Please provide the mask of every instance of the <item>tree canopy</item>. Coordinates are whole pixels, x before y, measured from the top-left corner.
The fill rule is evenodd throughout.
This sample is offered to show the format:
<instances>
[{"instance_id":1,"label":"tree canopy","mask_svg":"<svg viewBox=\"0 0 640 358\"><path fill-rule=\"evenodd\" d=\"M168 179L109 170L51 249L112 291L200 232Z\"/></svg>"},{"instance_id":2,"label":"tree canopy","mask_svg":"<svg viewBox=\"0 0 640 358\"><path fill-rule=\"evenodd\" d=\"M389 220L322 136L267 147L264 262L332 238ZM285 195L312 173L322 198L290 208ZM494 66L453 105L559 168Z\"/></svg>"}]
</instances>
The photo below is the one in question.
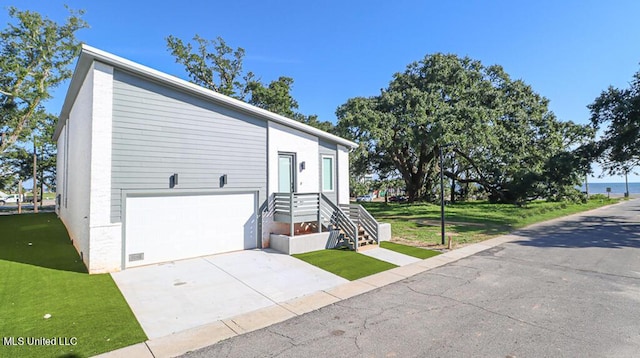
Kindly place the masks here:
<instances>
[{"instance_id":1,"label":"tree canopy","mask_svg":"<svg viewBox=\"0 0 640 358\"><path fill-rule=\"evenodd\" d=\"M441 169L447 177L462 184L473 184L481 187L493 201L515 202L543 197L558 197L567 194L578 181L582 163L570 149L591 136L590 128L569 122L560 122L548 108L548 100L534 92L531 87L521 80L512 80L500 65L485 67L478 61L449 54L436 53L408 65L405 71L394 75L388 87L382 90L380 95L366 98L360 97L350 99L337 110L338 121L337 132L359 143L360 147L355 153L353 169L361 174L367 171L375 171L384 175L396 172L405 181L409 201L434 198L437 175ZM447 159L444 169L439 167L438 159L441 148Z\"/></svg>"},{"instance_id":2,"label":"tree canopy","mask_svg":"<svg viewBox=\"0 0 640 358\"><path fill-rule=\"evenodd\" d=\"M80 18L83 12L70 10L70 15L63 24L59 24L35 12L18 10L14 7L9 7L9 15L16 21L0 32L0 154L19 141L27 139L38 125L37 118L45 118L42 103L50 98L50 90L69 78L73 73L67 66L77 57L80 47L75 35L78 30L88 27L87 23Z\"/></svg>"},{"instance_id":3,"label":"tree canopy","mask_svg":"<svg viewBox=\"0 0 640 358\"><path fill-rule=\"evenodd\" d=\"M192 82L201 86L234 98L244 101L261 108L324 130L331 130L333 126L330 122L320 122L315 115L305 115L298 112L298 103L293 97L291 93L294 80L290 77L282 76L266 85L251 71L245 71L243 65L245 50L239 47L235 49L231 47L220 37L209 41L195 34L193 39L195 45L172 36L167 37L167 47L178 63L182 64Z\"/></svg>"},{"instance_id":4,"label":"tree canopy","mask_svg":"<svg viewBox=\"0 0 640 358\"><path fill-rule=\"evenodd\" d=\"M56 143L53 139L53 135L58 117L52 115L48 115L43 112L39 111L33 114L38 117L32 119L36 123L36 127L32 132L30 139L31 143L21 143L10 147L3 154L0 164L0 172L2 175L0 178L0 189L6 189L10 191L17 191L17 185L19 180L25 181L33 176L33 158L35 149L37 158L36 175L41 188L45 186L50 189L54 189L56 180L56 154L57 152Z\"/></svg>"},{"instance_id":5,"label":"tree canopy","mask_svg":"<svg viewBox=\"0 0 640 358\"><path fill-rule=\"evenodd\" d=\"M610 87L599 95L588 107L591 112L591 121L595 128L603 130L602 136L596 144L595 152L604 169L608 174L613 175L628 173L631 169L640 165L640 70L633 75L629 88L621 89Z\"/></svg>"}]
</instances>

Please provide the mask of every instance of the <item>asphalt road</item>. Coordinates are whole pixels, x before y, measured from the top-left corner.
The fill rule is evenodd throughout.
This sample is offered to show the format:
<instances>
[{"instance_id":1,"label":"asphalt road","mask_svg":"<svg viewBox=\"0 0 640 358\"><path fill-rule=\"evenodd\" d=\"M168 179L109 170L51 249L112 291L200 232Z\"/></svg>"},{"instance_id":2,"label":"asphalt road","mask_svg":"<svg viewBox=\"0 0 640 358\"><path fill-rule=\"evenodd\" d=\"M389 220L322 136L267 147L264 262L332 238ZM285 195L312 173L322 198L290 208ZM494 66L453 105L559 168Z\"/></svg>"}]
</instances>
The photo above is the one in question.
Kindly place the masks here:
<instances>
[{"instance_id":1,"label":"asphalt road","mask_svg":"<svg viewBox=\"0 0 640 358\"><path fill-rule=\"evenodd\" d=\"M17 203L13 202L0 205L0 215L10 215L17 214L18 210ZM55 210L55 200L49 200L45 199L41 206L39 206L39 211L46 212L51 212ZM24 213L33 213L33 203L22 203L22 209Z\"/></svg>"},{"instance_id":2,"label":"asphalt road","mask_svg":"<svg viewBox=\"0 0 640 358\"><path fill-rule=\"evenodd\" d=\"M637 199L582 215L538 225L518 232L520 239L365 294L254 332L235 337L187 355L185 357L640 357L640 200Z\"/></svg>"}]
</instances>

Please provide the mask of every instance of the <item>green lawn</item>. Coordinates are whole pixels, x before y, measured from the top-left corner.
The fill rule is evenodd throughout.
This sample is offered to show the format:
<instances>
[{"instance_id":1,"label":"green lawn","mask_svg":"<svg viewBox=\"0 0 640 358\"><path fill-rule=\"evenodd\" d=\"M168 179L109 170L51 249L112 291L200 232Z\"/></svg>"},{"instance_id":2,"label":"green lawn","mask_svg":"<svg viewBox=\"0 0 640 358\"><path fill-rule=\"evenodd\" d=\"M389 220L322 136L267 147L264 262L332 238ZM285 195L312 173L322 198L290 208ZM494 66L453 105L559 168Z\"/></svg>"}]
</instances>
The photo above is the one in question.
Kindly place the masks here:
<instances>
[{"instance_id":1,"label":"green lawn","mask_svg":"<svg viewBox=\"0 0 640 358\"><path fill-rule=\"evenodd\" d=\"M109 274L89 275L69 239L65 228L53 213L16 215L0 216L0 332L3 337L14 337L16 344L21 339L25 339L25 346L12 346L0 345L0 357L87 357L147 340L146 336ZM42 337L70 345L26 346L28 339ZM45 314L51 314L50 319L44 319Z\"/></svg>"},{"instance_id":2,"label":"green lawn","mask_svg":"<svg viewBox=\"0 0 640 358\"><path fill-rule=\"evenodd\" d=\"M385 241L380 243L380 247L410 256L415 257L420 259L424 259L432 257L440 254L439 251L430 250L417 247L409 246L391 242Z\"/></svg>"},{"instance_id":3,"label":"green lawn","mask_svg":"<svg viewBox=\"0 0 640 358\"><path fill-rule=\"evenodd\" d=\"M348 250L331 249L329 250L323 250L300 254L292 255L299 259L351 281L393 268L398 266L383 261Z\"/></svg>"},{"instance_id":4,"label":"green lawn","mask_svg":"<svg viewBox=\"0 0 640 358\"><path fill-rule=\"evenodd\" d=\"M618 202L616 199L595 199L585 204L550 202L539 201L530 203L524 208L509 204L492 204L485 202L472 202L458 203L446 206L445 213L447 235L451 235L455 243L468 243L479 242L498 235L505 234L515 229L539 222L591 209ZM424 246L428 247L437 246L440 242L440 205L422 203L408 204L370 202L362 204L378 221L391 223L394 241L414 246Z\"/></svg>"}]
</instances>

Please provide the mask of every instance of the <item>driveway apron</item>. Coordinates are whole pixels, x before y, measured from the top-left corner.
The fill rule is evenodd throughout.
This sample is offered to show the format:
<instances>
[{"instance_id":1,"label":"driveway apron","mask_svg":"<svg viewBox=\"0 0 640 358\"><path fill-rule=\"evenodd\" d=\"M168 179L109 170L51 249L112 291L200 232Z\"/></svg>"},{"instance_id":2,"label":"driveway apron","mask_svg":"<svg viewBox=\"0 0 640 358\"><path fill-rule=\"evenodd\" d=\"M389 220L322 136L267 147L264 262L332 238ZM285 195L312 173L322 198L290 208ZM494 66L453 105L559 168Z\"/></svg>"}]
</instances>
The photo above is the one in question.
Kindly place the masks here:
<instances>
[{"instance_id":1,"label":"driveway apron","mask_svg":"<svg viewBox=\"0 0 640 358\"><path fill-rule=\"evenodd\" d=\"M289 256L270 250L249 250L128 269L111 275L123 294L148 337L152 339L256 310L292 299L337 286L348 281L337 276Z\"/></svg>"}]
</instances>

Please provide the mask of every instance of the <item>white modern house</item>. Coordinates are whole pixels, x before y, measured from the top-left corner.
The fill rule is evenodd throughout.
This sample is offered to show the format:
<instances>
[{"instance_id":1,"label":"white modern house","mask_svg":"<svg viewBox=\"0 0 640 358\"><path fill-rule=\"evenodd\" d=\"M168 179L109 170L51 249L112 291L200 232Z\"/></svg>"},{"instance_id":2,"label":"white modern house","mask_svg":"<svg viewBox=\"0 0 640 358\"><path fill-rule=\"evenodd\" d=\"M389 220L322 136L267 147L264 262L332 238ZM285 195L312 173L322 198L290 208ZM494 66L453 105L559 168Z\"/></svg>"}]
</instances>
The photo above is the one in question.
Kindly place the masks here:
<instances>
[{"instance_id":1,"label":"white modern house","mask_svg":"<svg viewBox=\"0 0 640 358\"><path fill-rule=\"evenodd\" d=\"M57 180L57 212L90 273L109 272L144 265L239 250L270 247L289 253L316 250L334 245L336 240L349 241L358 248L358 236L366 235L376 242L390 230L374 221L360 206L349 206L348 153L355 146L353 142L212 91L114 55L85 45L82 50L61 111L54 137L58 145Z\"/></svg>"}]
</instances>

